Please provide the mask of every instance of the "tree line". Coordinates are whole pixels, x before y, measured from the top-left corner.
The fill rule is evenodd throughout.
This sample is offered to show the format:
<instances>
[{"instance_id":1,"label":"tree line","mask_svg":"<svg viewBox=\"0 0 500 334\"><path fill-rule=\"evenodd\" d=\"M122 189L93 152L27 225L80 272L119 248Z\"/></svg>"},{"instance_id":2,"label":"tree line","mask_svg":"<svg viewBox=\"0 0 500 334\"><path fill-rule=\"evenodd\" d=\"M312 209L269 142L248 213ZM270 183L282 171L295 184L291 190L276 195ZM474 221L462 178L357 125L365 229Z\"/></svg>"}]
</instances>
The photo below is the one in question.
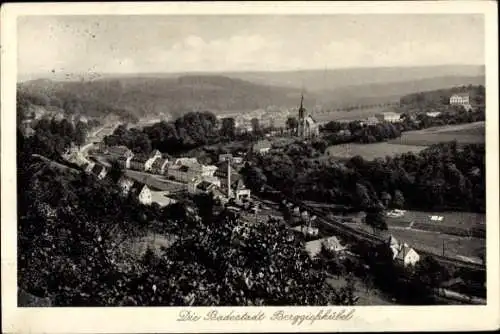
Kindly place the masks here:
<instances>
[{"instance_id":1,"label":"tree line","mask_svg":"<svg viewBox=\"0 0 500 334\"><path fill-rule=\"evenodd\" d=\"M363 211L381 204L387 207L427 210L451 210L481 212L485 212L485 145L475 144L465 145L459 148L456 142L433 145L417 154L410 152L392 157L380 158L370 161L364 160L360 155L343 162L332 160L326 162L316 159L322 154L311 145L297 142L282 150L274 150L271 154L254 156L242 172L248 185L257 191L268 185L283 192L289 196L303 199L351 206Z\"/></svg>"}]
</instances>

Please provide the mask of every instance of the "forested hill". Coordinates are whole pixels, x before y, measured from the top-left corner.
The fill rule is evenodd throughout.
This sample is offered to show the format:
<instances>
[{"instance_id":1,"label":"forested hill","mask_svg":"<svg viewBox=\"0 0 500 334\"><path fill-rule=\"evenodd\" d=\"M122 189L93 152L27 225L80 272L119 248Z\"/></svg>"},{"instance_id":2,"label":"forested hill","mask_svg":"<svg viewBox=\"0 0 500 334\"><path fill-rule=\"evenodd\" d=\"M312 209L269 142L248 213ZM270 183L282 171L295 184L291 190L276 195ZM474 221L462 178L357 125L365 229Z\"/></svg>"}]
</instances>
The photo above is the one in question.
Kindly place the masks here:
<instances>
[{"instance_id":1,"label":"forested hill","mask_svg":"<svg viewBox=\"0 0 500 334\"><path fill-rule=\"evenodd\" d=\"M29 81L18 85L18 89L28 94L46 96L50 99L57 97L65 99L69 96L86 102L109 106L119 110L123 109L129 111L137 117L165 114L170 114L175 117L190 111L202 111L207 110L215 112L222 111L233 111L252 110L273 105L295 107L300 100L301 89L269 86L251 83L243 80L219 76L184 76L177 78L132 77L113 79L103 79L91 81L64 81L41 80ZM308 97L309 103L315 103L313 98L309 93Z\"/></svg>"}]
</instances>

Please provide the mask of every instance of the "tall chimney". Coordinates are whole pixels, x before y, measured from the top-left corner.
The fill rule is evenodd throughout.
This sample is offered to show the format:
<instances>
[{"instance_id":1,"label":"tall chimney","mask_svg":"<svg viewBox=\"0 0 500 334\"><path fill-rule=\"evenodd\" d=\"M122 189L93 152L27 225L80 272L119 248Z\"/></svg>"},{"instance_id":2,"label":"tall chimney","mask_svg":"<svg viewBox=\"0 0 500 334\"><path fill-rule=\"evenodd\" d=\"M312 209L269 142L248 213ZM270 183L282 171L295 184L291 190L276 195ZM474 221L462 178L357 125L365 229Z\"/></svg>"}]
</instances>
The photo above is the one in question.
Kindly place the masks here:
<instances>
[{"instance_id":1,"label":"tall chimney","mask_svg":"<svg viewBox=\"0 0 500 334\"><path fill-rule=\"evenodd\" d=\"M231 197L231 169L230 165L231 159L229 158L227 158L227 187L228 189L227 196L229 200Z\"/></svg>"}]
</instances>

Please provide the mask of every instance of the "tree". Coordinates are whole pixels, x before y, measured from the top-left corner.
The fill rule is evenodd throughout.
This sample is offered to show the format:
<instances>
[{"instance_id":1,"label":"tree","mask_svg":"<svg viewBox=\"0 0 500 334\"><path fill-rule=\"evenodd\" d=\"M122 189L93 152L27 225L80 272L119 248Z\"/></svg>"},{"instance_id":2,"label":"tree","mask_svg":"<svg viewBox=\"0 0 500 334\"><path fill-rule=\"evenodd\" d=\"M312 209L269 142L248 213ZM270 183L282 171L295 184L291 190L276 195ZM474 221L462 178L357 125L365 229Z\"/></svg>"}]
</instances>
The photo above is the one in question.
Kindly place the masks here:
<instances>
[{"instance_id":1,"label":"tree","mask_svg":"<svg viewBox=\"0 0 500 334\"><path fill-rule=\"evenodd\" d=\"M441 285L445 280L449 279L450 275L446 268L441 265L436 261L434 257L430 256L426 256L417 263L415 269L415 273L414 277L419 280L422 285L428 288L431 292L435 292Z\"/></svg>"},{"instance_id":2,"label":"tree","mask_svg":"<svg viewBox=\"0 0 500 334\"><path fill-rule=\"evenodd\" d=\"M395 208L402 209L404 206L404 197L401 191L399 190L395 190L394 195L392 202L392 204Z\"/></svg>"},{"instance_id":3,"label":"tree","mask_svg":"<svg viewBox=\"0 0 500 334\"><path fill-rule=\"evenodd\" d=\"M387 208L391 200L391 198L390 194L384 191L383 193L382 191L381 198L382 204Z\"/></svg>"},{"instance_id":4,"label":"tree","mask_svg":"<svg viewBox=\"0 0 500 334\"><path fill-rule=\"evenodd\" d=\"M295 117L291 116L287 118L286 125L287 129L293 133L295 133L295 132L298 127L298 121Z\"/></svg>"},{"instance_id":5,"label":"tree","mask_svg":"<svg viewBox=\"0 0 500 334\"><path fill-rule=\"evenodd\" d=\"M232 139L235 137L235 119L233 118L223 118L222 121L221 132L222 136L226 136Z\"/></svg>"},{"instance_id":6,"label":"tree","mask_svg":"<svg viewBox=\"0 0 500 334\"><path fill-rule=\"evenodd\" d=\"M366 213L365 220L365 224L372 227L375 233L375 230L381 231L382 230L387 230L388 228L385 220L384 213L380 208L372 208Z\"/></svg>"},{"instance_id":7,"label":"tree","mask_svg":"<svg viewBox=\"0 0 500 334\"><path fill-rule=\"evenodd\" d=\"M366 186L362 184L358 183L356 183L356 191L355 195L356 197L355 201L358 207L364 210L372 206L372 200L368 192L368 190Z\"/></svg>"},{"instance_id":8,"label":"tree","mask_svg":"<svg viewBox=\"0 0 500 334\"><path fill-rule=\"evenodd\" d=\"M259 134L261 129L260 130L260 126L259 119L257 118L252 118L251 121L252 130L253 134Z\"/></svg>"}]
</instances>

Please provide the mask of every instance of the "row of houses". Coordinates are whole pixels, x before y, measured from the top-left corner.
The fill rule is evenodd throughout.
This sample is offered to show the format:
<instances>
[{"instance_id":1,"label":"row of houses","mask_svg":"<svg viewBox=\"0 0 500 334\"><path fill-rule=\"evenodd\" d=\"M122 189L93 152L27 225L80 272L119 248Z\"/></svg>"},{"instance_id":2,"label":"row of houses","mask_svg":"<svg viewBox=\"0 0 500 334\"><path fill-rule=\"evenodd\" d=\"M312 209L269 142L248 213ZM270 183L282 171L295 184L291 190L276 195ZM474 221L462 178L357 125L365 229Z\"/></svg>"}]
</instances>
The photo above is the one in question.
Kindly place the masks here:
<instances>
[{"instance_id":1,"label":"row of houses","mask_svg":"<svg viewBox=\"0 0 500 334\"><path fill-rule=\"evenodd\" d=\"M148 156L140 155L136 155L127 148L123 146L111 147L106 149L105 153L112 157L123 169L127 170L152 173L156 175L157 179L164 178L170 182L178 182L186 187L189 193L193 194L198 193L212 193L217 198L234 198L238 201L246 200L250 198L250 190L246 188L239 174L231 165L240 165L244 163L243 157L236 157L229 154L221 154L219 157L219 162L214 165L205 165L200 163L196 158L190 157L174 158L162 155L160 151L155 151ZM149 196L146 189L142 197L140 196L142 202L147 203Z\"/></svg>"}]
</instances>

